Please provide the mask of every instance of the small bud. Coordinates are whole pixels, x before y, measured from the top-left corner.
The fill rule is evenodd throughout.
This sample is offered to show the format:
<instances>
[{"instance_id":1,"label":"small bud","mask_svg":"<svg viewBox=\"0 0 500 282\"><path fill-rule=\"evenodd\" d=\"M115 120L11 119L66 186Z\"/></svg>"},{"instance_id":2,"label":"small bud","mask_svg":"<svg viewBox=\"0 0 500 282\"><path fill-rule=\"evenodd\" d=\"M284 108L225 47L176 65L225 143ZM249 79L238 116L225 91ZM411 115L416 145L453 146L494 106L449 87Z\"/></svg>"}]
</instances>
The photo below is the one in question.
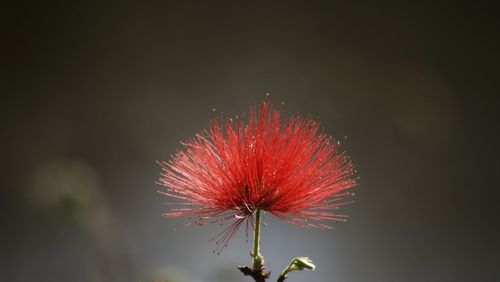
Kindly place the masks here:
<instances>
[{"instance_id":1,"label":"small bud","mask_svg":"<svg viewBox=\"0 0 500 282\"><path fill-rule=\"evenodd\" d=\"M292 259L290 263L282 272L280 276L280 280L277 281L284 281L284 279L286 279L288 273L292 271L313 270L315 269L315 265L313 264L311 259L308 257L297 257Z\"/></svg>"},{"instance_id":2,"label":"small bud","mask_svg":"<svg viewBox=\"0 0 500 282\"><path fill-rule=\"evenodd\" d=\"M315 265L313 264L311 259L307 257L297 257L293 259L292 260L290 264L290 271L297 270L302 270L306 269L309 270L313 270L315 269Z\"/></svg>"}]
</instances>

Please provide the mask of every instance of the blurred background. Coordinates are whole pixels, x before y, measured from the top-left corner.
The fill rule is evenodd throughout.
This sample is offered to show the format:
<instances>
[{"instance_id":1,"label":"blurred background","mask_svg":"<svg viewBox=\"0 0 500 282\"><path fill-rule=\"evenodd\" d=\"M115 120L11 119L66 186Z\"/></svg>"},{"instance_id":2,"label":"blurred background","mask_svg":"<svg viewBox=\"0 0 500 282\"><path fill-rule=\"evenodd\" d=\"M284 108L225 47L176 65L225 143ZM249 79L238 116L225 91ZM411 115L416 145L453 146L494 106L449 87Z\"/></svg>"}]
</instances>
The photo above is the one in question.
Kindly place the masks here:
<instances>
[{"instance_id":1,"label":"blurred background","mask_svg":"<svg viewBox=\"0 0 500 282\"><path fill-rule=\"evenodd\" d=\"M293 256L311 256L318 267L314 272L291 273L289 281L500 281L500 232L498 226L499 125L497 114L498 49L494 39L498 32L497 16L491 7L475 3L378 1L362 5L346 1L163 1L134 3L130 1L63 1L59 3L24 3L2 8L1 104L0 281L252 281L235 270L237 265L250 264L250 243L245 243L243 230L220 256L212 254L215 244L207 242L220 230L218 225L170 230L186 219L163 220L160 215L165 209L155 183L160 172L155 160L168 160L183 141L206 127L213 112L239 114L267 96L274 104L282 104L286 114L308 114L319 119L325 132L341 140L357 167L361 185L356 190L356 204L343 210L352 217L348 223L336 225L333 231L302 230L265 215L262 236L266 264L275 277Z\"/></svg>"}]
</instances>

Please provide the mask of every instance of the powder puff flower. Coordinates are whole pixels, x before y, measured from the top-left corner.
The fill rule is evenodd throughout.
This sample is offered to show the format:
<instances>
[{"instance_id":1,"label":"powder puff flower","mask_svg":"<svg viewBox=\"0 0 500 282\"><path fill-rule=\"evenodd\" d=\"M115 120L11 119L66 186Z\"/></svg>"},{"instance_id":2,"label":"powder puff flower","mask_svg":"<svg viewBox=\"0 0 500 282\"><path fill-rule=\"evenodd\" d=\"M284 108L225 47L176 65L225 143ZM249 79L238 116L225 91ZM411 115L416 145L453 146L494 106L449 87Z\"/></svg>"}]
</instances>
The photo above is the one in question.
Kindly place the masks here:
<instances>
[{"instance_id":1,"label":"powder puff flower","mask_svg":"<svg viewBox=\"0 0 500 282\"><path fill-rule=\"evenodd\" d=\"M346 221L347 216L335 212L339 207L351 203L347 198L353 195L348 189L356 186L352 162L344 152L339 152L340 143L323 133L319 132L319 123L311 118L294 115L286 121L280 111L274 108L267 102L262 102L259 112L251 107L246 118L228 118L223 121L214 117L210 122L209 129L198 134L191 140L182 143L183 149L178 151L168 162L158 162L163 170L158 183L166 188L158 192L176 200L164 203L172 207L162 216L167 217L190 216L190 223L203 224L230 221L230 225L217 235L218 241L223 248L235 234L241 225L246 222L247 237L249 226L254 226L253 214L257 211L265 211L289 223L304 227L331 228L331 223Z\"/></svg>"}]
</instances>

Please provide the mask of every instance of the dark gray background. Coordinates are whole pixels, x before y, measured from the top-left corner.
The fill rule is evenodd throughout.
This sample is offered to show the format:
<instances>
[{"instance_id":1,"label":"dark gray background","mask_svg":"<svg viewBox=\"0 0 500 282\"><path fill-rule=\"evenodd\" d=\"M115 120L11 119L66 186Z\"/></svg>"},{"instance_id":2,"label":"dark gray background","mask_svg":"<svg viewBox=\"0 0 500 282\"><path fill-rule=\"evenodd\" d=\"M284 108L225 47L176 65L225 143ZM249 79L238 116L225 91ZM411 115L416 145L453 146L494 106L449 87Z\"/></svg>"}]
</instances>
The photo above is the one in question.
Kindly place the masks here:
<instances>
[{"instance_id":1,"label":"dark gray background","mask_svg":"<svg viewBox=\"0 0 500 282\"><path fill-rule=\"evenodd\" d=\"M20 3L18 7L2 7L2 77L0 111L1 118L0 281L151 281L155 278L171 281L251 281L242 277L234 266L251 263L243 231L219 257L211 253L215 245L207 243L220 226L198 227L169 231L184 220L161 219L163 198L155 192L159 169L154 160L167 160L183 140L206 127L214 107L218 113L243 113L251 103L259 103L269 91L272 103L284 103L285 114L301 113L319 117L325 132L345 141L344 146L358 167L361 186L356 189L356 204L345 209L352 219L330 231L299 229L265 215L266 226L263 231L263 252L268 266L275 276L293 256L311 256L319 267L313 272L292 273L290 281L500 281L500 248L498 222L499 125L495 109L499 102L497 87L498 50L494 43L498 27L493 8L476 3L375 1L364 5L343 1L225 1L163 1L144 3L86 1L65 3Z\"/></svg>"}]
</instances>

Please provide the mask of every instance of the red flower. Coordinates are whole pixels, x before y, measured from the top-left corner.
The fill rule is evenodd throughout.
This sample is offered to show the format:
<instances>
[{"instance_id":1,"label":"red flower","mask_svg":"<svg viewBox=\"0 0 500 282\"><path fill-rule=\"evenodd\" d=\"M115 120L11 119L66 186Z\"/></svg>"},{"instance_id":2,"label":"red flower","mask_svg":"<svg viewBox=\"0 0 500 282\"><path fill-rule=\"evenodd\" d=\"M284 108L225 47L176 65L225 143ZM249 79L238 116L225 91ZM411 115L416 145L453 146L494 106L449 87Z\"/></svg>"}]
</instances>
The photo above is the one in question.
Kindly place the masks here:
<instances>
[{"instance_id":1,"label":"red flower","mask_svg":"<svg viewBox=\"0 0 500 282\"><path fill-rule=\"evenodd\" d=\"M258 117L255 108L250 109L246 123L240 119L228 119L224 123L212 117L209 130L196 135L195 139L182 143L185 150L178 151L169 162L159 162L163 170L159 182L168 189L158 192L181 201L166 204L179 206L162 215L166 217L192 216L190 223L205 224L234 219L231 225L217 236L224 246L234 236L240 225L246 221L247 237L249 222L252 224L253 213L257 208L266 211L290 223L305 227L331 228L326 222L346 221L347 216L338 214L332 211L353 201L342 201L354 194L346 190L356 185L353 175L353 166L346 153L338 153L339 143L326 135L318 132L319 124L310 118L303 118L298 115L291 117L287 123L282 121L281 113L270 106L267 102L262 102Z\"/></svg>"}]
</instances>

